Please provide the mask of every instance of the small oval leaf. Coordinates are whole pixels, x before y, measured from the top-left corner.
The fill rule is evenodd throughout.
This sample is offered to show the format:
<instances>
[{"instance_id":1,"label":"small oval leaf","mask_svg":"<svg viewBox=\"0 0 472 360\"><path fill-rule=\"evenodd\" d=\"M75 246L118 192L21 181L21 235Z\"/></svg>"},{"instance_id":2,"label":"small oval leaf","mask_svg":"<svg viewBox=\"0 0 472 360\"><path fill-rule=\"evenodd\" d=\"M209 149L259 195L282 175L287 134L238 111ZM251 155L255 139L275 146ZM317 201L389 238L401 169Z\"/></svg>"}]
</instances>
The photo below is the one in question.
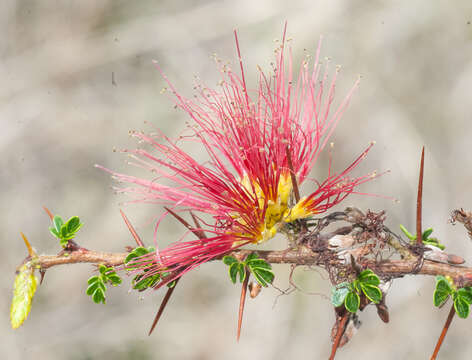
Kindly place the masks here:
<instances>
[{"instance_id":1,"label":"small oval leaf","mask_svg":"<svg viewBox=\"0 0 472 360\"><path fill-rule=\"evenodd\" d=\"M360 303L360 299L359 295L355 292L351 291L346 295L344 305L345 303L345 307L349 312L353 313L357 312Z\"/></svg>"},{"instance_id":2,"label":"small oval leaf","mask_svg":"<svg viewBox=\"0 0 472 360\"><path fill-rule=\"evenodd\" d=\"M61 233L61 229L63 225L63 221L61 217L57 215L55 217L54 215L53 221L55 228L58 233Z\"/></svg>"},{"instance_id":3,"label":"small oval leaf","mask_svg":"<svg viewBox=\"0 0 472 360\"><path fill-rule=\"evenodd\" d=\"M98 304L101 302L104 304L105 304L105 295L104 291L100 288L97 288L93 294L92 298L94 302Z\"/></svg>"},{"instance_id":4,"label":"small oval leaf","mask_svg":"<svg viewBox=\"0 0 472 360\"><path fill-rule=\"evenodd\" d=\"M254 252L250 254L246 257L245 261L246 263L250 261L252 261L258 259L258 254L255 252Z\"/></svg>"},{"instance_id":5,"label":"small oval leaf","mask_svg":"<svg viewBox=\"0 0 472 360\"><path fill-rule=\"evenodd\" d=\"M464 301L468 303L469 305L472 304L472 288L468 287L464 287L466 288L460 288L457 292L457 296L461 297Z\"/></svg>"},{"instance_id":6,"label":"small oval leaf","mask_svg":"<svg viewBox=\"0 0 472 360\"><path fill-rule=\"evenodd\" d=\"M368 284L362 283L361 282L361 287L364 294L369 300L376 304L377 304L381 301L382 297L382 293L380 289L376 286Z\"/></svg>"},{"instance_id":7,"label":"small oval leaf","mask_svg":"<svg viewBox=\"0 0 472 360\"><path fill-rule=\"evenodd\" d=\"M443 305L446 302L450 295L448 292L440 291L436 290L434 293L433 298L434 306L439 307Z\"/></svg>"},{"instance_id":8,"label":"small oval leaf","mask_svg":"<svg viewBox=\"0 0 472 360\"><path fill-rule=\"evenodd\" d=\"M427 240L431 234L432 234L433 230L432 228L429 228L427 229L423 232L422 237L423 240Z\"/></svg>"},{"instance_id":9,"label":"small oval leaf","mask_svg":"<svg viewBox=\"0 0 472 360\"><path fill-rule=\"evenodd\" d=\"M272 271L258 268L259 269L255 269L252 272L257 282L261 285L265 287L272 283L275 277L275 276Z\"/></svg>"},{"instance_id":10,"label":"small oval leaf","mask_svg":"<svg viewBox=\"0 0 472 360\"><path fill-rule=\"evenodd\" d=\"M464 319L468 317L470 310L470 304L465 301L462 297L458 296L454 301L454 307L456 312L459 317L464 318Z\"/></svg>"},{"instance_id":11,"label":"small oval leaf","mask_svg":"<svg viewBox=\"0 0 472 360\"><path fill-rule=\"evenodd\" d=\"M239 267L239 263L237 262L233 263L229 266L229 274L230 278L234 285L236 282L237 278L236 278L238 273Z\"/></svg>"},{"instance_id":12,"label":"small oval leaf","mask_svg":"<svg viewBox=\"0 0 472 360\"><path fill-rule=\"evenodd\" d=\"M82 225L80 222L80 221L79 217L75 216L74 216L67 221L67 229L69 233L74 233L78 231Z\"/></svg>"},{"instance_id":13,"label":"small oval leaf","mask_svg":"<svg viewBox=\"0 0 472 360\"><path fill-rule=\"evenodd\" d=\"M224 256L222 260L224 264L228 265L229 266L234 263L239 261L234 257L232 256Z\"/></svg>"},{"instance_id":14,"label":"small oval leaf","mask_svg":"<svg viewBox=\"0 0 472 360\"><path fill-rule=\"evenodd\" d=\"M349 289L346 287L342 287L338 288L334 287L332 291L331 301L334 307L338 307L342 305L344 302L346 296L349 292Z\"/></svg>"},{"instance_id":15,"label":"small oval leaf","mask_svg":"<svg viewBox=\"0 0 472 360\"><path fill-rule=\"evenodd\" d=\"M247 266L251 268L259 268L268 269L268 270L272 269L272 266L264 260L260 259L255 259L246 262Z\"/></svg>"},{"instance_id":16,"label":"small oval leaf","mask_svg":"<svg viewBox=\"0 0 472 360\"><path fill-rule=\"evenodd\" d=\"M243 263L239 263L238 266L238 271L241 284L245 279L246 275L245 266Z\"/></svg>"}]
</instances>

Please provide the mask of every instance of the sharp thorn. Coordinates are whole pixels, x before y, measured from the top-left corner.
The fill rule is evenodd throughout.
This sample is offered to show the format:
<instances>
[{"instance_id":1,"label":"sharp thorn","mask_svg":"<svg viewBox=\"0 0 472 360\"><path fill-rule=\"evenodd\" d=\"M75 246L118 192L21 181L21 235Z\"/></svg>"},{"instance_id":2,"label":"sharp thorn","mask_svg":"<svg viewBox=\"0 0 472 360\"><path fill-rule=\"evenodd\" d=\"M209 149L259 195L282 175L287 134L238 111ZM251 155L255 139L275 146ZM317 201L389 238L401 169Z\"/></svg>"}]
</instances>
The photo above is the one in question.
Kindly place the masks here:
<instances>
[{"instance_id":1,"label":"sharp thorn","mask_svg":"<svg viewBox=\"0 0 472 360\"><path fill-rule=\"evenodd\" d=\"M197 218L193 212L191 211L190 210L190 215L191 215L197 229L200 229L201 227L201 226ZM205 239L207 238L204 232L202 231L198 231L199 235L198 235L200 239Z\"/></svg>"},{"instance_id":2,"label":"sharp thorn","mask_svg":"<svg viewBox=\"0 0 472 360\"><path fill-rule=\"evenodd\" d=\"M287 144L286 149L286 153L288 165L290 172L290 173L292 184L294 195L296 202L298 203L300 199L300 195L295 172L294 173L293 165L289 149L289 147Z\"/></svg>"},{"instance_id":3,"label":"sharp thorn","mask_svg":"<svg viewBox=\"0 0 472 360\"><path fill-rule=\"evenodd\" d=\"M246 296L248 285L250 275L249 271L245 268L245 278L242 285L240 301L238 319L237 338L237 342L239 342L243 317L244 308L246 299Z\"/></svg>"},{"instance_id":4,"label":"sharp thorn","mask_svg":"<svg viewBox=\"0 0 472 360\"><path fill-rule=\"evenodd\" d=\"M207 237L200 231L194 228L185 220L184 219L169 208L168 207L164 207L166 210L188 229L200 239L203 239Z\"/></svg>"},{"instance_id":5,"label":"sharp thorn","mask_svg":"<svg viewBox=\"0 0 472 360\"><path fill-rule=\"evenodd\" d=\"M143 242L142 241L134 228L123 211L120 208L120 212L123 219L129 230L136 242L138 246L143 247L145 247Z\"/></svg>"},{"instance_id":6,"label":"sharp thorn","mask_svg":"<svg viewBox=\"0 0 472 360\"><path fill-rule=\"evenodd\" d=\"M52 221L54 217L50 210L45 206L43 206L43 208L47 214L50 218L51 222Z\"/></svg>"},{"instance_id":7,"label":"sharp thorn","mask_svg":"<svg viewBox=\"0 0 472 360\"><path fill-rule=\"evenodd\" d=\"M21 235L28 251L30 257L32 258L37 257L37 255L35 251L33 249L26 236L21 232L20 233Z\"/></svg>"},{"instance_id":8,"label":"sharp thorn","mask_svg":"<svg viewBox=\"0 0 472 360\"><path fill-rule=\"evenodd\" d=\"M167 304L170 298L180 279L181 278L176 278L178 279L174 280L175 282L173 287L168 288L167 292L162 301L159 308L157 313L154 319L148 334L148 336L150 336L155 328Z\"/></svg>"},{"instance_id":9,"label":"sharp thorn","mask_svg":"<svg viewBox=\"0 0 472 360\"><path fill-rule=\"evenodd\" d=\"M416 222L416 226L417 244L422 244L422 199L423 185L424 163L424 145L422 149L419 178L418 186L417 201Z\"/></svg>"}]
</instances>

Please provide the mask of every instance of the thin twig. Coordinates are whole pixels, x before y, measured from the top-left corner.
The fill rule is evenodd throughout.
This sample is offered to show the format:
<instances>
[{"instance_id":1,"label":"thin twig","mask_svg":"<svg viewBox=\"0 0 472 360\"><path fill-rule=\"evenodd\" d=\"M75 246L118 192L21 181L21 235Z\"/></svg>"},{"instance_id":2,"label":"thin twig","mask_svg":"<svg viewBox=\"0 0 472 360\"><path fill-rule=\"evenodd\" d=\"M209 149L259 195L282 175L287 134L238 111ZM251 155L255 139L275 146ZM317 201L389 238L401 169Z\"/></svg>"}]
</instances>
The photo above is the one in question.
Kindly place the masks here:
<instances>
[{"instance_id":1,"label":"thin twig","mask_svg":"<svg viewBox=\"0 0 472 360\"><path fill-rule=\"evenodd\" d=\"M437 356L444 339L452 321L455 314L454 304L452 304L451 309L448 316L445 324L442 331L435 348L433 354L430 359L431 360L435 360Z\"/></svg>"},{"instance_id":2,"label":"thin twig","mask_svg":"<svg viewBox=\"0 0 472 360\"><path fill-rule=\"evenodd\" d=\"M79 250L65 254L51 255L38 255L36 259L36 264L43 270L59 265L82 263L105 264L109 266L116 266L123 265L124 260L129 253L115 253ZM317 252L301 252L297 250L284 251L257 250L259 257L272 264L319 265L321 258ZM432 261L425 259L424 264L417 274L435 276L439 275L450 276L454 278L462 277L464 286L472 286L472 267L466 267ZM411 274L417 264L417 259L406 260L385 260L380 262L372 261L365 262L361 265L387 277L396 278ZM247 255L248 250L238 249L226 254L220 255L211 260L221 260L224 255L231 255L237 258Z\"/></svg>"},{"instance_id":3,"label":"thin twig","mask_svg":"<svg viewBox=\"0 0 472 360\"><path fill-rule=\"evenodd\" d=\"M422 149L419 178L418 187L417 198L416 221L416 243L421 246L422 242L422 201L423 185L424 163L424 145Z\"/></svg>"}]
</instances>

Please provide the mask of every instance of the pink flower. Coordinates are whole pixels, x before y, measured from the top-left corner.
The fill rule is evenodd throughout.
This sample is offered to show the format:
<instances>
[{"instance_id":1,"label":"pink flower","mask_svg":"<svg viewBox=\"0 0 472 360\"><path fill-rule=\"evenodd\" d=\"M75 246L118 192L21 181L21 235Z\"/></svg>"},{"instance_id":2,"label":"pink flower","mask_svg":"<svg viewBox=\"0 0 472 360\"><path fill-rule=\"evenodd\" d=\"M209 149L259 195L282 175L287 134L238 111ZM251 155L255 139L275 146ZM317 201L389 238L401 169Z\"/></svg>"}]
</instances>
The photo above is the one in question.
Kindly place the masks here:
<instances>
[{"instance_id":1,"label":"pink flower","mask_svg":"<svg viewBox=\"0 0 472 360\"><path fill-rule=\"evenodd\" d=\"M111 172L119 181L133 185L118 190L137 196L136 201L156 203L171 207L175 211L193 211L211 215L215 222L204 227L210 237L192 241L180 241L140 260L147 268L146 276L161 273L171 274L159 287L201 264L240 246L269 240L287 223L323 212L355 192L358 185L371 179L373 174L349 179L348 174L364 157L372 145L367 148L352 164L339 174L332 174L330 165L328 177L317 185L313 192L293 203L291 168L299 185L304 182L330 137L348 104L357 82L341 104L333 109L336 78L339 70L329 79L328 65L322 67L319 61L320 45L317 50L313 66L304 61L294 79L291 56L286 60L285 29L283 39L277 51L272 73L266 73L259 69L259 82L255 89L247 87L237 36L235 32L240 71L238 76L229 66L221 66L221 81L218 89L197 85L197 98L189 99L181 95L163 75L176 99L176 103L192 120L190 127L192 134L181 138L181 142L188 141L203 148L210 160L204 163L198 162L177 143L162 135L161 139L140 133L134 134L139 140L149 145L151 150L136 149L130 152L138 165L156 174L155 179L145 179Z\"/></svg>"}]
</instances>

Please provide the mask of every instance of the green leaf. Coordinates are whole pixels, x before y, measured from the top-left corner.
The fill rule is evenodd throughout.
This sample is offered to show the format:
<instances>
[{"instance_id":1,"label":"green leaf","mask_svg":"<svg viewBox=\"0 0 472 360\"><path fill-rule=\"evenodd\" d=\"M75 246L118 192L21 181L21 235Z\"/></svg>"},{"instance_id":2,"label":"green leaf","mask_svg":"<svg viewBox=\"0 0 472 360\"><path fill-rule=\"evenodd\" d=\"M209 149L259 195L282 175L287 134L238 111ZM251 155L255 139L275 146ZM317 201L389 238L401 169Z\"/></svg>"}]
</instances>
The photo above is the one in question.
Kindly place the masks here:
<instances>
[{"instance_id":1,"label":"green leaf","mask_svg":"<svg viewBox=\"0 0 472 360\"><path fill-rule=\"evenodd\" d=\"M238 262L238 261L235 257L231 256L224 256L222 260L224 264L228 265L229 266L233 264L234 263Z\"/></svg>"},{"instance_id":2,"label":"green leaf","mask_svg":"<svg viewBox=\"0 0 472 360\"><path fill-rule=\"evenodd\" d=\"M67 226L68 233L71 234L75 233L79 230L82 225L80 222L80 221L79 217L75 216L69 219L66 224Z\"/></svg>"},{"instance_id":3,"label":"green leaf","mask_svg":"<svg viewBox=\"0 0 472 360\"><path fill-rule=\"evenodd\" d=\"M143 248L145 247L137 247L131 251L126 257L124 261L126 265L130 262L133 262L127 268L127 270L132 270L140 267L140 265L139 261L132 261L135 259L155 251L154 247Z\"/></svg>"},{"instance_id":4,"label":"green leaf","mask_svg":"<svg viewBox=\"0 0 472 360\"><path fill-rule=\"evenodd\" d=\"M55 217L54 215L53 222L56 230L59 234L61 233L61 229L63 225L63 221L61 217L57 215Z\"/></svg>"},{"instance_id":5,"label":"green leaf","mask_svg":"<svg viewBox=\"0 0 472 360\"><path fill-rule=\"evenodd\" d=\"M358 309L360 304L360 299L359 295L355 292L353 291L349 291L345 298L344 305L345 303L345 307L349 312L353 313L357 312Z\"/></svg>"},{"instance_id":6,"label":"green leaf","mask_svg":"<svg viewBox=\"0 0 472 360\"><path fill-rule=\"evenodd\" d=\"M448 298L453 292L453 290L448 280L443 276L437 276L436 279L436 286L433 297L434 305L437 307L441 306Z\"/></svg>"},{"instance_id":7,"label":"green leaf","mask_svg":"<svg viewBox=\"0 0 472 360\"><path fill-rule=\"evenodd\" d=\"M258 283L263 286L266 287L274 281L275 276L272 271L260 268L255 268L257 269L253 269L252 273Z\"/></svg>"},{"instance_id":8,"label":"green leaf","mask_svg":"<svg viewBox=\"0 0 472 360\"><path fill-rule=\"evenodd\" d=\"M60 238L60 235L58 231L53 227L49 227L49 230L52 235L58 238Z\"/></svg>"},{"instance_id":9,"label":"green leaf","mask_svg":"<svg viewBox=\"0 0 472 360\"><path fill-rule=\"evenodd\" d=\"M168 288L173 288L176 284L176 280L172 280L174 281L169 282L167 285Z\"/></svg>"},{"instance_id":10,"label":"green leaf","mask_svg":"<svg viewBox=\"0 0 472 360\"><path fill-rule=\"evenodd\" d=\"M160 280L160 276L161 275L157 274L152 276L146 277L143 280L143 275L137 275L133 280L133 289L137 290L142 291L157 284Z\"/></svg>"},{"instance_id":11,"label":"green leaf","mask_svg":"<svg viewBox=\"0 0 472 360\"><path fill-rule=\"evenodd\" d=\"M469 314L470 310L470 304L466 301L465 301L463 297L459 296L457 296L454 301L454 307L456 312L459 317L463 318L467 318Z\"/></svg>"},{"instance_id":12,"label":"green leaf","mask_svg":"<svg viewBox=\"0 0 472 360\"><path fill-rule=\"evenodd\" d=\"M10 319L12 328L17 329L26 319L31 309L33 299L37 286L37 280L34 274L34 269L31 263L25 263L19 270L19 272L15 278L13 290L13 296L10 311Z\"/></svg>"},{"instance_id":13,"label":"green leaf","mask_svg":"<svg viewBox=\"0 0 472 360\"><path fill-rule=\"evenodd\" d=\"M98 304L101 302L104 304L105 304L105 293L102 289L98 287L94 292L92 296L93 301Z\"/></svg>"},{"instance_id":14,"label":"green leaf","mask_svg":"<svg viewBox=\"0 0 472 360\"><path fill-rule=\"evenodd\" d=\"M401 224L399 225L402 232L411 240L416 240L416 235L413 235Z\"/></svg>"},{"instance_id":15,"label":"green leaf","mask_svg":"<svg viewBox=\"0 0 472 360\"><path fill-rule=\"evenodd\" d=\"M245 266L243 263L239 263L238 266L238 271L241 284L245 279L246 277L246 273Z\"/></svg>"},{"instance_id":16,"label":"green leaf","mask_svg":"<svg viewBox=\"0 0 472 360\"><path fill-rule=\"evenodd\" d=\"M361 272L358 278L361 283L370 285L377 286L380 284L380 280L379 278L372 270L368 269Z\"/></svg>"},{"instance_id":17,"label":"green leaf","mask_svg":"<svg viewBox=\"0 0 472 360\"><path fill-rule=\"evenodd\" d=\"M250 254L246 257L245 262L247 263L254 260L258 259L258 254L255 252L254 252Z\"/></svg>"},{"instance_id":18,"label":"green leaf","mask_svg":"<svg viewBox=\"0 0 472 360\"><path fill-rule=\"evenodd\" d=\"M86 292L87 295L93 295L93 294L99 287L104 293L106 290L106 288L103 282L100 280L101 281L97 281L90 284L87 289Z\"/></svg>"},{"instance_id":19,"label":"green leaf","mask_svg":"<svg viewBox=\"0 0 472 360\"><path fill-rule=\"evenodd\" d=\"M428 239L423 241L424 244L434 246L442 250L444 250L446 247L442 244L440 243L438 239L434 238L430 238Z\"/></svg>"},{"instance_id":20,"label":"green leaf","mask_svg":"<svg viewBox=\"0 0 472 360\"><path fill-rule=\"evenodd\" d=\"M107 270L107 267L105 265L101 264L99 266L99 271L101 274L105 274Z\"/></svg>"},{"instance_id":21,"label":"green leaf","mask_svg":"<svg viewBox=\"0 0 472 360\"><path fill-rule=\"evenodd\" d=\"M449 293L445 292L437 291L437 289L434 293L433 297L434 305L437 307L439 307L446 302L450 295Z\"/></svg>"},{"instance_id":22,"label":"green leaf","mask_svg":"<svg viewBox=\"0 0 472 360\"><path fill-rule=\"evenodd\" d=\"M239 271L239 263L237 262L233 262L229 267L229 274L230 278L234 285L236 283L238 271Z\"/></svg>"},{"instance_id":23,"label":"green leaf","mask_svg":"<svg viewBox=\"0 0 472 360\"><path fill-rule=\"evenodd\" d=\"M60 237L64 239L66 239L67 238L69 234L68 233L67 227L66 225L62 225L61 229L60 230Z\"/></svg>"},{"instance_id":24,"label":"green leaf","mask_svg":"<svg viewBox=\"0 0 472 360\"><path fill-rule=\"evenodd\" d=\"M272 269L272 267L269 263L264 260L260 259L253 259L255 260L246 261L247 266L250 268L260 268L270 270Z\"/></svg>"},{"instance_id":25,"label":"green leaf","mask_svg":"<svg viewBox=\"0 0 472 360\"><path fill-rule=\"evenodd\" d=\"M334 307L338 307L342 305L343 304L347 294L349 293L349 288L345 286L341 287L334 287L332 288L332 292L331 301Z\"/></svg>"},{"instance_id":26,"label":"green leaf","mask_svg":"<svg viewBox=\"0 0 472 360\"><path fill-rule=\"evenodd\" d=\"M93 276L88 279L88 284L91 284L99 280L99 277L97 276Z\"/></svg>"},{"instance_id":27,"label":"green leaf","mask_svg":"<svg viewBox=\"0 0 472 360\"><path fill-rule=\"evenodd\" d=\"M422 235L422 239L423 241L428 239L428 237L432 234L433 230L432 228L429 228L425 230Z\"/></svg>"},{"instance_id":28,"label":"green leaf","mask_svg":"<svg viewBox=\"0 0 472 360\"><path fill-rule=\"evenodd\" d=\"M116 286L122 283L122 279L115 273L112 274L107 276L108 280L110 281L113 286Z\"/></svg>"},{"instance_id":29,"label":"green leaf","mask_svg":"<svg viewBox=\"0 0 472 360\"><path fill-rule=\"evenodd\" d=\"M357 279L352 282L352 288L356 290L357 292L361 292L362 291L360 285L360 281Z\"/></svg>"},{"instance_id":30,"label":"green leaf","mask_svg":"<svg viewBox=\"0 0 472 360\"><path fill-rule=\"evenodd\" d=\"M364 294L369 300L376 304L377 304L381 301L382 297L382 293L380 289L377 286L363 283L361 283L361 287Z\"/></svg>"},{"instance_id":31,"label":"green leaf","mask_svg":"<svg viewBox=\"0 0 472 360\"><path fill-rule=\"evenodd\" d=\"M458 289L457 294L457 296L461 297L464 301L468 303L469 305L472 304L472 288L470 287L466 287Z\"/></svg>"}]
</instances>

